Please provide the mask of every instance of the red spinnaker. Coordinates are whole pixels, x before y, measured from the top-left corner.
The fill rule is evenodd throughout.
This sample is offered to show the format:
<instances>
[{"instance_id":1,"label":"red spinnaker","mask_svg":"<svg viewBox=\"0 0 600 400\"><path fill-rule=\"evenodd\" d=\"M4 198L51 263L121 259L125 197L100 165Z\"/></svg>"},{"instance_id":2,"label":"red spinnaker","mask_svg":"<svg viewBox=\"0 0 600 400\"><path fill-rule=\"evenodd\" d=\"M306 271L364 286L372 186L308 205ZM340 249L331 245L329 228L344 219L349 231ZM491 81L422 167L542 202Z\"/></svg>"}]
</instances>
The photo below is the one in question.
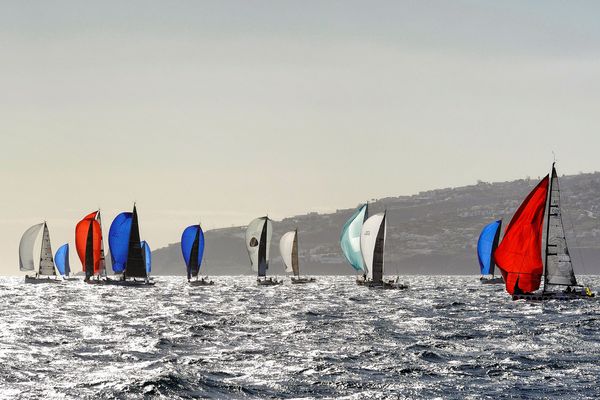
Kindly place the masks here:
<instances>
[{"instance_id":1,"label":"red spinnaker","mask_svg":"<svg viewBox=\"0 0 600 400\"><path fill-rule=\"evenodd\" d=\"M101 243L102 238L100 225L96 219L97 211L92 213L91 213L82 219L76 226L76 237L75 239L77 252L82 264L82 269L85 273L85 265L87 242L90 225L92 223L93 237L93 246L94 274L100 274Z\"/></svg>"},{"instance_id":2,"label":"red spinnaker","mask_svg":"<svg viewBox=\"0 0 600 400\"><path fill-rule=\"evenodd\" d=\"M549 184L549 179L547 175L533 190L521 205L513 217L505 232L503 240L494 253L494 258L504 277L507 292L511 294L515 293L516 288L525 293L533 292L539 288L543 272L542 249L542 238L543 224Z\"/></svg>"}]
</instances>

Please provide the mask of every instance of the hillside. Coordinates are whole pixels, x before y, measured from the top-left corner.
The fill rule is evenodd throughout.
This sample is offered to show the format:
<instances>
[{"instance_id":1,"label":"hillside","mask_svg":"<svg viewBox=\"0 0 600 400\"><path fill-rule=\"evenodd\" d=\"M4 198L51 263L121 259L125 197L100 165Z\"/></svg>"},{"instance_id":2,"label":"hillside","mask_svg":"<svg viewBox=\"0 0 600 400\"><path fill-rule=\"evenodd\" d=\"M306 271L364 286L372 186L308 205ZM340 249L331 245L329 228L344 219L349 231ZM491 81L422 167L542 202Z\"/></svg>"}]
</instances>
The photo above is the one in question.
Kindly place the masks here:
<instances>
[{"instance_id":1,"label":"hillside","mask_svg":"<svg viewBox=\"0 0 600 400\"><path fill-rule=\"evenodd\" d=\"M519 205L539 179L525 179L516 181L491 183L482 182L469 186L428 191L411 196L391 197L375 200L370 203L370 214L388 209L388 237L386 247L386 271L390 274L477 274L477 261L475 253L477 238L482 227L492 219L503 218L505 227ZM271 249L270 274L282 274L283 268L277 245L282 234L297 227L299 232L300 262L302 272L318 275L353 274L353 270L344 261L338 242L341 228L355 210L343 209L330 214L308 213L273 222L274 231ZM578 274L600 273L600 263L596 262L600 257L600 205L600 172L561 177L563 216L571 251ZM244 243L244 226L207 231L204 272L213 275L250 274L249 262ZM172 275L184 274L179 242L153 252L153 269L157 274Z\"/></svg>"}]
</instances>

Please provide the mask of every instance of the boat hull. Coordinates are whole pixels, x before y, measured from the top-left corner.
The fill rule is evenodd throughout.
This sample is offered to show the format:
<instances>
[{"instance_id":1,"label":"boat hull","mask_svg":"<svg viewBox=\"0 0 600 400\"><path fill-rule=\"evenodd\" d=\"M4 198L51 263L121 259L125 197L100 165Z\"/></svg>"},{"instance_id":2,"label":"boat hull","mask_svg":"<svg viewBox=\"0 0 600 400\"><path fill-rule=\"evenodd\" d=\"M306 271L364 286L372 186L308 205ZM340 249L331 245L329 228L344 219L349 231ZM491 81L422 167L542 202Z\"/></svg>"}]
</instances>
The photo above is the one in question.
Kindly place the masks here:
<instances>
[{"instance_id":1,"label":"boat hull","mask_svg":"<svg viewBox=\"0 0 600 400\"><path fill-rule=\"evenodd\" d=\"M291 283L294 284L303 284L312 283L316 282L316 279L311 277L312 278L304 277L305 278L297 277L292 277L291 279Z\"/></svg>"},{"instance_id":2,"label":"boat hull","mask_svg":"<svg viewBox=\"0 0 600 400\"><path fill-rule=\"evenodd\" d=\"M497 277L495 278L480 278L481 285L482 284L504 284L504 281L502 277Z\"/></svg>"},{"instance_id":3,"label":"boat hull","mask_svg":"<svg viewBox=\"0 0 600 400\"><path fill-rule=\"evenodd\" d=\"M155 285L155 282L150 281L150 282L141 281L123 280L108 280L104 282L107 285L121 286L130 287L151 287Z\"/></svg>"},{"instance_id":4,"label":"boat hull","mask_svg":"<svg viewBox=\"0 0 600 400\"><path fill-rule=\"evenodd\" d=\"M363 283L363 285L373 289L382 289L403 290L410 288L407 284L401 283L394 280L389 280L387 281L376 282L368 281Z\"/></svg>"},{"instance_id":5,"label":"boat hull","mask_svg":"<svg viewBox=\"0 0 600 400\"><path fill-rule=\"evenodd\" d=\"M214 281L200 280L196 280L192 281L189 281L189 285L192 286L196 287L197 286L210 286L214 285Z\"/></svg>"},{"instance_id":6,"label":"boat hull","mask_svg":"<svg viewBox=\"0 0 600 400\"><path fill-rule=\"evenodd\" d=\"M565 300L588 299L594 299L596 294L592 293L588 294L585 292L545 292L541 293L536 293L524 294L512 295L513 300L541 301L554 300Z\"/></svg>"},{"instance_id":7,"label":"boat hull","mask_svg":"<svg viewBox=\"0 0 600 400\"><path fill-rule=\"evenodd\" d=\"M25 283L34 284L43 284L47 283L54 284L59 284L63 282L63 280L62 279L52 278L39 278L26 276L25 279Z\"/></svg>"},{"instance_id":8,"label":"boat hull","mask_svg":"<svg viewBox=\"0 0 600 400\"><path fill-rule=\"evenodd\" d=\"M283 281L279 281L276 279L257 279L257 285L260 286L272 286L279 285L283 284Z\"/></svg>"}]
</instances>

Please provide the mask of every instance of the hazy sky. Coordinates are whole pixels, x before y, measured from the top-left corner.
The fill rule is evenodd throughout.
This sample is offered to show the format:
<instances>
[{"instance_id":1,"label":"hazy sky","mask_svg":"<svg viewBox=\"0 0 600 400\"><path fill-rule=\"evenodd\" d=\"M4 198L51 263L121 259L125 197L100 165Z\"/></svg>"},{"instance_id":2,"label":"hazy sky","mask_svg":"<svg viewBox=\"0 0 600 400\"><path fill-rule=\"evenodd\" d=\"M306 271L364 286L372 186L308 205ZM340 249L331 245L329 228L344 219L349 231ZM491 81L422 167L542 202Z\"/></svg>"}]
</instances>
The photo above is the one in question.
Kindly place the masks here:
<instances>
[{"instance_id":1,"label":"hazy sky","mask_svg":"<svg viewBox=\"0 0 600 400\"><path fill-rule=\"evenodd\" d=\"M415 193L427 189L543 175L548 171L555 150L560 174L600 170L600 3L595 1L236 1L16 1L0 3L0 188L0 273L18 272L18 242L23 231L36 222L48 220L54 249L68 241L73 247L75 222L98 206L104 210L106 226L118 212L130 210L135 199L138 203L141 233L154 249L178 241L184 227L201 220L206 228L247 224L253 217L268 213L276 219L308 211L328 211L353 206L366 199ZM72 253L73 269L81 268Z\"/></svg>"}]
</instances>

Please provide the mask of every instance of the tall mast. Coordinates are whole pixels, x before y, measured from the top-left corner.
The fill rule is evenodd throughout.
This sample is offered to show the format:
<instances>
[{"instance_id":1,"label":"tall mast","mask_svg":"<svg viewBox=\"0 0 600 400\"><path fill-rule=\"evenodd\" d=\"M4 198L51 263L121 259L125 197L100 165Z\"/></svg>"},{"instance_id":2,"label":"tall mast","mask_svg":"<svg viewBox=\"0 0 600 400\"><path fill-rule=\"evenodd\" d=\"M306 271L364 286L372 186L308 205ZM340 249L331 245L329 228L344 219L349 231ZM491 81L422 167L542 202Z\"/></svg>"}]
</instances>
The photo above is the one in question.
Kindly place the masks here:
<instances>
[{"instance_id":1,"label":"tall mast","mask_svg":"<svg viewBox=\"0 0 600 400\"><path fill-rule=\"evenodd\" d=\"M554 169L555 162L553 162L552 167L550 178L550 184L548 192L548 198L547 200L548 204L547 208L546 229L546 234L545 251L544 258L545 256L544 267L544 284L541 292L545 292L546 286L547 275L548 267L547 269L548 259L549 240L550 224L550 220L552 204L552 200L553 180L555 172L555 167ZM556 215L555 213L551 215Z\"/></svg>"}]
</instances>

